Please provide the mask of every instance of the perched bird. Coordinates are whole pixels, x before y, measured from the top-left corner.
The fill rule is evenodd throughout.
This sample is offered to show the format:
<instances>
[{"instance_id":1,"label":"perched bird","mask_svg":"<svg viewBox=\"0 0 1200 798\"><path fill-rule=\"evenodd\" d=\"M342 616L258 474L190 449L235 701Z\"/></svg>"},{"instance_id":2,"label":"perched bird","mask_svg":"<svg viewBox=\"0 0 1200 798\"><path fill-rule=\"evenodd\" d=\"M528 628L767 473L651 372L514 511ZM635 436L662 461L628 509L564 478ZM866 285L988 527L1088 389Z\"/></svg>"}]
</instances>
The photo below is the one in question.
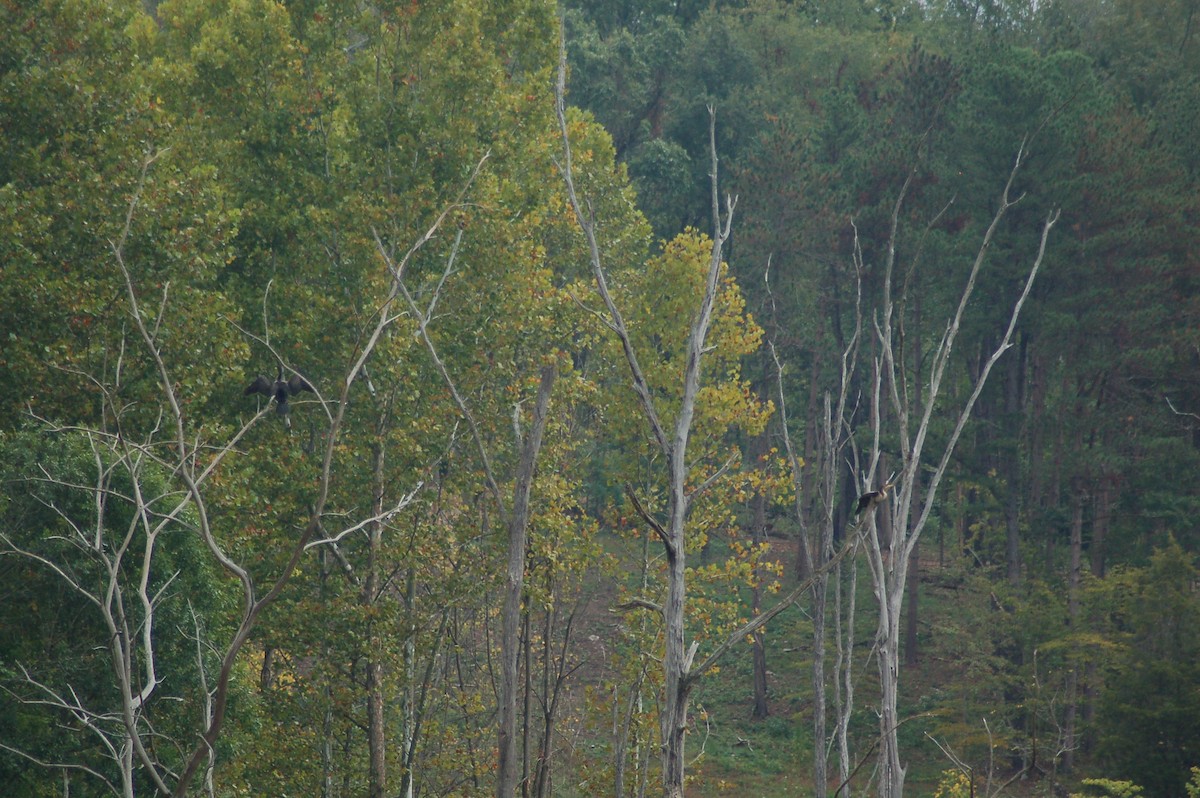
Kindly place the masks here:
<instances>
[{"instance_id":1,"label":"perched bird","mask_svg":"<svg viewBox=\"0 0 1200 798\"><path fill-rule=\"evenodd\" d=\"M314 392L312 387L301 375L296 374L285 380L283 376L282 365L278 371L277 378L273 381L262 375L257 376L253 382L245 388L243 395L260 394L276 401L276 414L286 416L290 410L288 401L290 396L296 395L303 391Z\"/></svg>"},{"instance_id":2,"label":"perched bird","mask_svg":"<svg viewBox=\"0 0 1200 798\"><path fill-rule=\"evenodd\" d=\"M884 502L888 496L888 490L894 486L894 483L888 481L879 491L872 491L865 493L859 497L855 513L856 518L866 509L871 509Z\"/></svg>"}]
</instances>

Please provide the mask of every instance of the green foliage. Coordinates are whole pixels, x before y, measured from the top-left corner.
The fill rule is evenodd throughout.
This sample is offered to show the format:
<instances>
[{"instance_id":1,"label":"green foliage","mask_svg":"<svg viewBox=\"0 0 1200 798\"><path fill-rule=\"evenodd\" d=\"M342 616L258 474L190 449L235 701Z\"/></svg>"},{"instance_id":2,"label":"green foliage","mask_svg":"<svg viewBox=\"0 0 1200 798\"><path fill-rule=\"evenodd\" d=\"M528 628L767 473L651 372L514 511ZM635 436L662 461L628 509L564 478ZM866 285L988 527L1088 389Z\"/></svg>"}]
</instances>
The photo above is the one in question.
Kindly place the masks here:
<instances>
[{"instance_id":1,"label":"green foliage","mask_svg":"<svg viewBox=\"0 0 1200 798\"><path fill-rule=\"evenodd\" d=\"M1200 742L1200 698L1194 690L1200 675L1200 604L1193 589L1198 575L1193 559L1174 540L1153 555L1148 566L1131 574L1116 603L1117 621L1129 644L1116 661L1106 686L1100 719L1100 746L1111 773L1132 779L1154 796L1178 795L1186 782Z\"/></svg>"},{"instance_id":2,"label":"green foliage","mask_svg":"<svg viewBox=\"0 0 1200 798\"><path fill-rule=\"evenodd\" d=\"M1082 783L1093 790L1085 794L1072 794L1072 798L1081 798L1085 795L1100 795L1112 798L1136 798L1143 795L1142 788L1129 781L1121 781L1106 779L1084 779Z\"/></svg>"},{"instance_id":3,"label":"green foliage","mask_svg":"<svg viewBox=\"0 0 1200 798\"><path fill-rule=\"evenodd\" d=\"M202 697L194 631L224 640L238 605L184 510L167 525L144 572L129 494L136 481L166 507L182 490L171 451L156 445L168 415L159 374L134 331L127 295L135 294L180 397L185 436L205 452L260 407L242 388L283 360L334 401L384 306L393 322L349 392L320 536L347 535L309 551L234 665L235 699L216 754L218 794L316 794L326 782L366 791L364 664L382 666L392 772L417 774L416 793L489 793L496 594L504 580L502 516L541 366L556 362L560 372L534 489L526 588L532 716L560 696L558 721L597 739L594 754L553 750L558 789L609 790L619 752L632 767L656 750L657 620L641 610L614 620L603 610L630 599L657 600L662 562L656 543L621 496L629 482L653 511L661 504L661 463L648 443L621 355L597 317L587 255L561 188L551 88L558 28L553 6L532 0L371 3L51 0L0 6L0 530L5 536L0 662L5 692L0 743L109 772L102 745L63 713L16 701L35 690L23 671L104 711L115 701L107 633L88 599L63 587L65 575L96 591L109 577L161 588L155 633L164 681L147 711L167 764L194 740ZM566 3L574 169L600 229L602 253L666 421L675 415L687 333L708 259L708 104L715 104L723 190L739 196L691 447L692 488L718 476L692 506L689 632L706 646L746 618L748 584L775 585L775 557L744 534L750 497L764 491L774 508L796 499L773 452L744 461L773 411L764 336L778 345L793 435L814 447L822 393L836 383L861 283L866 308L880 295L894 200L906 179L896 254L912 299L897 309L915 374L924 374L1021 142L1027 155L952 360L948 391L966 394L1022 283L1040 221L1052 207L1064 211L1013 348L983 396L932 517L946 564L922 582L922 691L908 703L973 766L1005 752L1040 769L1056 748L1069 676L1084 673L1076 772L1133 780L1149 795L1197 794L1200 635L1194 586L1200 492L1184 476L1200 469L1195 371L1200 325L1197 44L1192 3L732 1ZM261 584L278 574L316 497L328 404L298 397L288 425L262 417L203 488L214 536ZM725 750L707 755L721 790L741 764L782 781L816 747L806 736L809 682L793 673L754 753L738 748L721 713L736 711L748 669L739 659L704 703ZM442 230L406 263L403 279L418 307L435 311L426 331L474 419L469 425L403 304L384 305L394 283L379 249L395 261L450 207ZM60 794L48 771L10 752L0 755L0 780L18 795ZM130 535L115 575L81 543L96 524ZM1066 590L1074 507L1081 508L1082 571L1075 615ZM874 353L850 376L861 433ZM114 442L151 441L137 467L117 455ZM902 730L920 772L927 743L915 723ZM407 506L360 528L353 525L420 486ZM861 754L871 720L860 704L855 724ZM961 793L962 777L944 773L939 794ZM1095 781L1110 794L1133 794L1131 782ZM934 418L930 446L947 434L952 418ZM1018 535L1021 561L1010 571L1008 533ZM488 467L499 477L499 497L485 489Z\"/></svg>"},{"instance_id":4,"label":"green foliage","mask_svg":"<svg viewBox=\"0 0 1200 798\"><path fill-rule=\"evenodd\" d=\"M88 767L119 785L109 751L83 721L85 710L98 730L119 740L123 736L118 673L113 663L112 631L101 613L101 604L114 614L118 635L131 637L139 655L141 635L151 620L136 590L144 582L153 604L154 671L161 680L140 723L169 739L185 736L193 721L192 708L204 703L203 679L212 679L219 665L207 642L225 632L234 602L229 583L222 580L192 526L195 518L183 512L150 542L146 535L146 522L155 523L179 500L169 472L155 464L130 469L131 462L119 460L97 440L76 432L27 429L0 435L0 483L4 488L0 519L5 556L0 561L0 573L7 587L0 608L0 627L8 630L0 647L0 680L4 688L0 739L36 760ZM0 776L16 795L36 795L47 775L9 749L0 754ZM137 513L136 491L148 502L149 520ZM71 712L53 696L68 697L84 711ZM135 678L141 685L145 663L137 658ZM242 704L247 694L236 686L234 704ZM63 727L79 732L64 737Z\"/></svg>"}]
</instances>

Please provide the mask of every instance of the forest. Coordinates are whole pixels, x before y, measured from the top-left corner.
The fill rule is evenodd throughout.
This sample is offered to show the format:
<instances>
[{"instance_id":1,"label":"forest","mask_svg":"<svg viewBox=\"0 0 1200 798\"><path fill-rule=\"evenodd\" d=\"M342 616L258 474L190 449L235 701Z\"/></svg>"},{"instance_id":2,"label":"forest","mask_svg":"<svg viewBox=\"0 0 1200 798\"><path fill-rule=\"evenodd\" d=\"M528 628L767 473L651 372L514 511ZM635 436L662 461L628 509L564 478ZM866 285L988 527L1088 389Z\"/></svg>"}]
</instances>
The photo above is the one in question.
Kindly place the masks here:
<instances>
[{"instance_id":1,"label":"forest","mask_svg":"<svg viewBox=\"0 0 1200 798\"><path fill-rule=\"evenodd\" d=\"M1200 798L1200 41L1200 0L34 0L0 2L0 793L15 798L314 796L321 798L851 796Z\"/></svg>"}]
</instances>

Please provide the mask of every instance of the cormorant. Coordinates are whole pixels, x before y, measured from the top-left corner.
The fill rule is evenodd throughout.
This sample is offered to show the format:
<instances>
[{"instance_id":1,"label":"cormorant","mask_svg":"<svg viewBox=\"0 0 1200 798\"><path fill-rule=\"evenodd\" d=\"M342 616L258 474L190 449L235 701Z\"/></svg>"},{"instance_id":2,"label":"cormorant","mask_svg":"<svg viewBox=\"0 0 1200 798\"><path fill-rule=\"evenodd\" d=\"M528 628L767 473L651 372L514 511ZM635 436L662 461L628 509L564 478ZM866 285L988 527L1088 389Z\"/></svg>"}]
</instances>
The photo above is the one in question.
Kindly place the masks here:
<instances>
[{"instance_id":1,"label":"cormorant","mask_svg":"<svg viewBox=\"0 0 1200 798\"><path fill-rule=\"evenodd\" d=\"M260 394L275 400L276 404L276 413L282 416L286 416L290 409L288 402L290 396L296 395L302 391L314 392L312 387L301 375L295 374L288 379L284 380L282 366L279 366L277 378L273 381L261 375L257 376L251 384L245 388L243 395Z\"/></svg>"},{"instance_id":2,"label":"cormorant","mask_svg":"<svg viewBox=\"0 0 1200 798\"><path fill-rule=\"evenodd\" d=\"M888 496L888 490L894 486L894 483L888 481L879 491L872 491L865 493L859 497L855 513L856 518L866 509L871 509L884 502Z\"/></svg>"}]
</instances>

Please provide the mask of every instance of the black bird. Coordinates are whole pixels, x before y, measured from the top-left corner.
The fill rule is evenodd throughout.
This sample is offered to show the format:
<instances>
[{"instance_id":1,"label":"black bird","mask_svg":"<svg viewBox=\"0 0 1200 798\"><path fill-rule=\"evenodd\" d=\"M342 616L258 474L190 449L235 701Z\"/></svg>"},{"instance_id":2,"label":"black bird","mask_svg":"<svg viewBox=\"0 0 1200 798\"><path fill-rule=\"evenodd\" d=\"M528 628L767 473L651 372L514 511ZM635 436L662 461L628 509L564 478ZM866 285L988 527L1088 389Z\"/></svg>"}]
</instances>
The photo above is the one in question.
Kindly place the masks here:
<instances>
[{"instance_id":1,"label":"black bird","mask_svg":"<svg viewBox=\"0 0 1200 798\"><path fill-rule=\"evenodd\" d=\"M283 370L280 366L277 377L274 381L262 375L257 376L253 382L245 388L243 395L260 394L276 401L276 414L286 416L290 410L288 402L290 396L296 395L303 391L314 392L312 386L300 375L296 374L285 380L283 376Z\"/></svg>"},{"instance_id":2,"label":"black bird","mask_svg":"<svg viewBox=\"0 0 1200 798\"><path fill-rule=\"evenodd\" d=\"M894 486L894 483L888 482L878 491L872 491L865 493L859 497L855 514L856 517L862 513L865 509L872 509L886 500L888 496L888 490Z\"/></svg>"}]
</instances>

